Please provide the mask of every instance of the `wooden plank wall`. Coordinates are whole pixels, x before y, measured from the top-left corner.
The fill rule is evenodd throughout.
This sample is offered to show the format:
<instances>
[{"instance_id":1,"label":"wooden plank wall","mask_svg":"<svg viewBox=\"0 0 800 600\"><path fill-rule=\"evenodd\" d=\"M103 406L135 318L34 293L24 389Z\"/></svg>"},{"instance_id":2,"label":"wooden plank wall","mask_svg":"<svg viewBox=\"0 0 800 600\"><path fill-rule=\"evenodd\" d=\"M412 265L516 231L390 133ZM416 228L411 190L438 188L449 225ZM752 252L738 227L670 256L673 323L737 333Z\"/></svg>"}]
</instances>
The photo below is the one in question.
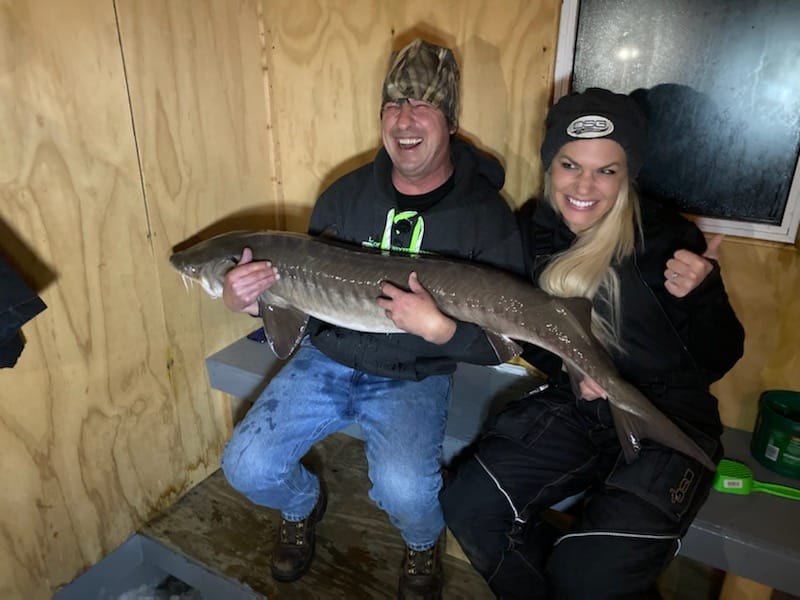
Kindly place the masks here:
<instances>
[{"instance_id":1,"label":"wooden plank wall","mask_svg":"<svg viewBox=\"0 0 800 600\"><path fill-rule=\"evenodd\" d=\"M231 430L228 400L208 389L202 358L255 327L251 319L230 314L198 290L185 291L166 261L172 247L195 235L243 227L271 227L303 231L316 195L337 176L371 159L380 142L378 112L381 81L391 50L420 35L453 47L462 65L462 133L502 160L507 169L506 198L517 206L541 186L538 147L551 89L559 0L408 0L402 3L361 0L0 0L0 249L39 292L49 308L23 328L28 344L15 368L0 370L0 598L45 599L118 545L139 526L217 468L221 450ZM731 240L723 246L723 265L733 300L749 330L747 357L718 387L727 424L750 425L758 392L768 387L800 388L797 351L800 310L797 249Z\"/></svg>"}]
</instances>

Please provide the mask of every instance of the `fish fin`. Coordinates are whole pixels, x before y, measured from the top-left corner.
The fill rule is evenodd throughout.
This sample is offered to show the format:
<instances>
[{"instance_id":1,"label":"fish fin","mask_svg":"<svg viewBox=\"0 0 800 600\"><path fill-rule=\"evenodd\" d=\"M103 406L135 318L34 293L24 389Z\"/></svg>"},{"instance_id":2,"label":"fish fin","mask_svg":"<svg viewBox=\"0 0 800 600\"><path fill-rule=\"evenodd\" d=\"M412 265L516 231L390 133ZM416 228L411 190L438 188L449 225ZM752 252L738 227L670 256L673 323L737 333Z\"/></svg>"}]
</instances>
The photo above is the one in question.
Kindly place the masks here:
<instances>
[{"instance_id":1,"label":"fish fin","mask_svg":"<svg viewBox=\"0 0 800 600\"><path fill-rule=\"evenodd\" d=\"M641 440L647 438L680 452L696 460L710 471L716 471L716 466L704 450L671 420L654 406L650 405L649 415L645 418L626 411L609 402L617 434L620 441L625 459L629 463L636 459L641 448Z\"/></svg>"},{"instance_id":2,"label":"fish fin","mask_svg":"<svg viewBox=\"0 0 800 600\"><path fill-rule=\"evenodd\" d=\"M296 348L305 333L309 315L292 307L280 307L259 298L258 302L267 340L275 355L281 359L286 359Z\"/></svg>"},{"instance_id":3,"label":"fish fin","mask_svg":"<svg viewBox=\"0 0 800 600\"><path fill-rule=\"evenodd\" d=\"M508 361L522 353L522 347L511 339L507 337L492 331L485 331L486 335L496 354L501 363Z\"/></svg>"}]
</instances>

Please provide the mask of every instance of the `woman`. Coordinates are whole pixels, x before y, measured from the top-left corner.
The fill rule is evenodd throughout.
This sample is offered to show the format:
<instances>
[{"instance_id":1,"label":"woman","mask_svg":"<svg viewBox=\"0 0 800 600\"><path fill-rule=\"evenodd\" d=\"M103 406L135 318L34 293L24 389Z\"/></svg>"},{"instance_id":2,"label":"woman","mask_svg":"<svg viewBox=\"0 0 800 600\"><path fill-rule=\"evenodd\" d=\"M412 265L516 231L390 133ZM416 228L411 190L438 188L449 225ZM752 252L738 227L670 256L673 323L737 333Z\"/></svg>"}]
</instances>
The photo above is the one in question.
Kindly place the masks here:
<instances>
[{"instance_id":1,"label":"woman","mask_svg":"<svg viewBox=\"0 0 800 600\"><path fill-rule=\"evenodd\" d=\"M734 365L742 354L744 333L727 299L715 256L719 238L707 247L702 233L682 216L637 195L633 184L645 154L646 120L630 97L595 88L563 98L549 112L541 155L546 168L544 200L526 206L519 214L530 278L548 292L563 297L582 296L593 300L592 329L612 356L619 371L689 435L717 462L722 456L718 404L707 388ZM446 520L468 557L499 598L656 598L655 580L671 558L710 489L713 474L691 458L646 439L636 461L625 462L604 392L591 380L582 381L577 399L557 357L535 348L524 356L549 375L549 387L514 403L490 420L471 455L462 458L441 495ZM567 533L560 531L543 518L543 510L575 494L583 494L581 514Z\"/></svg>"}]
</instances>

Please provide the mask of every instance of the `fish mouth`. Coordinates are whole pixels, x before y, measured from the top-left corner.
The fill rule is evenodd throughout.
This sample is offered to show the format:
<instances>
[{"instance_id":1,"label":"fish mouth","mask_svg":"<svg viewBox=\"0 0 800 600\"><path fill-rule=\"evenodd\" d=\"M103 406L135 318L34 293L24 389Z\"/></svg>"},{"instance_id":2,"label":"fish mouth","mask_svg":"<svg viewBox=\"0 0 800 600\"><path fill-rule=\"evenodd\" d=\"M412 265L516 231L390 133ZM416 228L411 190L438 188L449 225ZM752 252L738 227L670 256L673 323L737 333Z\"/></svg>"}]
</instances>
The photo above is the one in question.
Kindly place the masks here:
<instances>
[{"instance_id":1,"label":"fish mouth","mask_svg":"<svg viewBox=\"0 0 800 600\"><path fill-rule=\"evenodd\" d=\"M211 298L216 299L222 297L223 288L223 284L215 280L214 276L193 268L188 271L184 270L180 271L180 275L185 289L188 290L198 284Z\"/></svg>"},{"instance_id":2,"label":"fish mouth","mask_svg":"<svg viewBox=\"0 0 800 600\"><path fill-rule=\"evenodd\" d=\"M201 271L197 280L202 288L211 298L216 299L221 298L223 294L224 280L219 277L213 272L209 272Z\"/></svg>"}]
</instances>

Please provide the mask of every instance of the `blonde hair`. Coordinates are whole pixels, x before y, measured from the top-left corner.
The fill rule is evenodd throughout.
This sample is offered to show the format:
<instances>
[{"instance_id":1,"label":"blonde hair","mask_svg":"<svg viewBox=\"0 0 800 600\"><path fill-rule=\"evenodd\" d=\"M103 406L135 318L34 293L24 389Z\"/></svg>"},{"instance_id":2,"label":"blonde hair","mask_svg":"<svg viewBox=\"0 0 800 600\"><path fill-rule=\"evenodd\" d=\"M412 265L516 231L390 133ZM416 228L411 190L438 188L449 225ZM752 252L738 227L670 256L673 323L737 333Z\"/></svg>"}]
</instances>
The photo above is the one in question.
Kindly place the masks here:
<instances>
[{"instance_id":1,"label":"blonde hair","mask_svg":"<svg viewBox=\"0 0 800 600\"><path fill-rule=\"evenodd\" d=\"M620 285L615 266L634 253L637 237L641 237L641 220L638 196L631 183L627 180L621 187L613 206L598 222L577 234L577 239L571 247L555 256L539 277L539 286L551 295L562 297L584 297L592 300L592 331L606 348L620 351L621 311ZM552 197L550 168L545 174L544 197L558 214L559 209Z\"/></svg>"}]
</instances>

